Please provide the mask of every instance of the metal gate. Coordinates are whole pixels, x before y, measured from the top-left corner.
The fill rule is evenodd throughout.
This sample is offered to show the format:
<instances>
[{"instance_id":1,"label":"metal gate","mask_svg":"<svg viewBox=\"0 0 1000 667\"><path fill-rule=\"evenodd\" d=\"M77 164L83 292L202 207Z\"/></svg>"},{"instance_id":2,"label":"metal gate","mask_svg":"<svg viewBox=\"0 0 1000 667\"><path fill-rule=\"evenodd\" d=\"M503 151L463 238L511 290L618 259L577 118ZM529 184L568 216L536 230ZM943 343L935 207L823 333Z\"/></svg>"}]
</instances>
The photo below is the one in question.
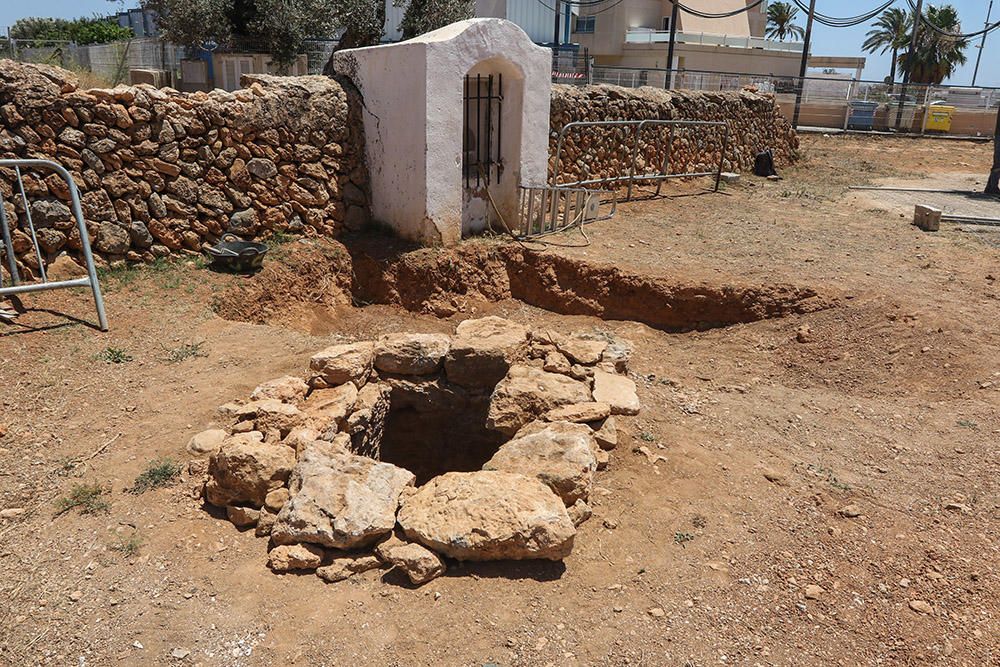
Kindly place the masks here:
<instances>
[{"instance_id":1,"label":"metal gate","mask_svg":"<svg viewBox=\"0 0 1000 667\"><path fill-rule=\"evenodd\" d=\"M503 87L503 74L478 75L465 75L464 81L463 108L463 174L466 188L486 186L490 186L494 182L499 183L503 172L503 163L501 155Z\"/></svg>"},{"instance_id":2,"label":"metal gate","mask_svg":"<svg viewBox=\"0 0 1000 667\"><path fill-rule=\"evenodd\" d=\"M19 272L14 251L13 231L9 223L3 195L0 191L0 226L10 281L9 287L4 285L2 268L0 268L0 297L32 292L75 287L90 287L94 298L100 330L108 330L106 314L90 246L89 237L83 217L78 190L69 172L62 166L52 161L35 159L0 159L0 168L13 169L23 209L23 222L18 226L27 232L38 264L38 277L26 283ZM88 277L53 282L48 280L44 261L23 180L22 168L34 170L46 170L54 172L67 184L71 205L71 213L75 219Z\"/></svg>"},{"instance_id":3,"label":"metal gate","mask_svg":"<svg viewBox=\"0 0 1000 667\"><path fill-rule=\"evenodd\" d=\"M714 190L718 191L725 157L729 144L729 127L727 123L719 121L667 120L648 119L642 120L596 121L580 121L568 123L560 130L555 157L555 164L552 182L554 187L581 187L593 185L627 183L628 188L625 200L631 199L634 185L637 181L657 181L656 195L659 195L662 182L669 179L715 176ZM566 133L584 128L601 128L604 127L634 128L628 174L624 175L562 183L559 182L561 167L561 157ZM671 173L671 154L675 130L680 127L714 127L721 128L723 132L723 142L717 169L711 172L699 172ZM670 129L663 160L657 172L637 174L636 167L642 133L646 127L666 127ZM657 153L661 150L658 146Z\"/></svg>"}]
</instances>

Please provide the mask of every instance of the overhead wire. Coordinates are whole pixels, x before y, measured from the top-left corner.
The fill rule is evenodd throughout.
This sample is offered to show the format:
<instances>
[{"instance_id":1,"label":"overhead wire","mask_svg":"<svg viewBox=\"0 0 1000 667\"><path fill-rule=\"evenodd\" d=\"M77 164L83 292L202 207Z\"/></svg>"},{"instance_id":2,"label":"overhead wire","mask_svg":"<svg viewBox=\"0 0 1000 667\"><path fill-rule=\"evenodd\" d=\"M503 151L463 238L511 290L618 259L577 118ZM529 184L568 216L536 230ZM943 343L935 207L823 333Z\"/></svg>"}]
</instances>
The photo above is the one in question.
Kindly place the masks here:
<instances>
[{"instance_id":1,"label":"overhead wire","mask_svg":"<svg viewBox=\"0 0 1000 667\"><path fill-rule=\"evenodd\" d=\"M710 13L694 9L678 1L675 2L681 10L698 17L711 19L726 18L738 15L738 14L747 12L752 9L762 4L766 0L755 0L755 1L739 9L727 12L717 13ZM676 0L670 0L673 2Z\"/></svg>"},{"instance_id":2,"label":"overhead wire","mask_svg":"<svg viewBox=\"0 0 1000 667\"><path fill-rule=\"evenodd\" d=\"M858 15L847 17L837 17L829 16L817 11L813 11L814 20L824 25L831 27L851 27L865 23L881 13L895 3L898 0L887 0L883 4L873 9ZM798 7L808 13L811 9L801 0L792 0Z\"/></svg>"}]
</instances>

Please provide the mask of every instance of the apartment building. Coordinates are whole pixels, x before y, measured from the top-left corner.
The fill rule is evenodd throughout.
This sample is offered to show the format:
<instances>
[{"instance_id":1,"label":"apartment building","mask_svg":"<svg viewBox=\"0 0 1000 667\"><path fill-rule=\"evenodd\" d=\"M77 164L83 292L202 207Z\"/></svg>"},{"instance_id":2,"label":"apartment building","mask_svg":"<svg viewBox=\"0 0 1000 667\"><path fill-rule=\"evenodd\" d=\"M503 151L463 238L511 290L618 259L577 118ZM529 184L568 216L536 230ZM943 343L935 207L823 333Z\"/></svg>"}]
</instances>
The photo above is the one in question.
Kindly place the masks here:
<instances>
[{"instance_id":1,"label":"apartment building","mask_svg":"<svg viewBox=\"0 0 1000 667\"><path fill-rule=\"evenodd\" d=\"M675 46L673 68L690 70L736 72L793 76L798 74L803 44L798 42L768 40L764 38L767 2L730 17L716 19L703 18L683 11L679 11ZM573 25L572 40L588 50L596 65L642 68L666 68L672 9L671 0L608 0L599 4L580 7ZM686 0L685 4L707 13L725 13L751 4L752 0Z\"/></svg>"}]
</instances>

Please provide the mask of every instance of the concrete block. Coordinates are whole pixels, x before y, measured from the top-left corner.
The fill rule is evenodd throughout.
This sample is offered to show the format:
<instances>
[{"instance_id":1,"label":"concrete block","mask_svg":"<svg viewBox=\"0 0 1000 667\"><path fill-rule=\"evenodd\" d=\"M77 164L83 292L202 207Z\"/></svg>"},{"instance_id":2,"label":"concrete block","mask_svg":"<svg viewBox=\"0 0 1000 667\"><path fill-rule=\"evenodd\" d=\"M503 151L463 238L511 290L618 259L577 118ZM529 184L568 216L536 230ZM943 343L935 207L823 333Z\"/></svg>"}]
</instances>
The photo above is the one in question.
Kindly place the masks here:
<instances>
[{"instance_id":1,"label":"concrete block","mask_svg":"<svg viewBox=\"0 0 1000 667\"><path fill-rule=\"evenodd\" d=\"M721 182L728 184L739 184L740 180L740 176L738 173L728 172L722 172L720 178Z\"/></svg>"},{"instance_id":2,"label":"concrete block","mask_svg":"<svg viewBox=\"0 0 1000 667\"><path fill-rule=\"evenodd\" d=\"M929 206L919 204L915 206L913 223L919 228L924 231L939 231L942 210Z\"/></svg>"}]
</instances>

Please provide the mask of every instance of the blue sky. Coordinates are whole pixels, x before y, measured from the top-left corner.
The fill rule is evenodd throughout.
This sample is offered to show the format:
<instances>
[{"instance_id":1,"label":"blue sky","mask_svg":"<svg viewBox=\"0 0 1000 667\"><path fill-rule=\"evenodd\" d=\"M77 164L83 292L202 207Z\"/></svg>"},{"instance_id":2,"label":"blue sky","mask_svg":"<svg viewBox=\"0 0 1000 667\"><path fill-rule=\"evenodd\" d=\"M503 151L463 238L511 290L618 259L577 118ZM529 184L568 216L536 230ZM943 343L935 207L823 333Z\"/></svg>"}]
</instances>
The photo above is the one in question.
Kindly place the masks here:
<instances>
[{"instance_id":1,"label":"blue sky","mask_svg":"<svg viewBox=\"0 0 1000 667\"><path fill-rule=\"evenodd\" d=\"M0 0L0 27L8 26L23 16L55 16L64 17L89 16L96 12L105 13L116 11L123 5L119 1L97 0L32 0L25 2L18 0ZM816 24L812 52L817 55L855 56L864 55L869 59L863 75L868 79L882 79L889 72L889 56L863 54L860 49L869 26L864 25L853 28L836 29ZM988 35L977 82L981 85L1000 86L1000 29ZM847 16L859 14L880 4L879 0L817 0L817 10L831 16ZM963 20L963 30L969 32L980 29L983 25L989 0L949 0L957 8ZM957 72L948 82L958 85L969 85L978 49L971 48L967 50L968 64ZM1000 20L1000 0L995 0L992 20ZM694 8L698 6L698 0L688 0ZM898 0L898 6L906 7L905 0ZM804 28L805 19L803 15L801 22ZM129 7L137 2L128 2Z\"/></svg>"}]
</instances>

